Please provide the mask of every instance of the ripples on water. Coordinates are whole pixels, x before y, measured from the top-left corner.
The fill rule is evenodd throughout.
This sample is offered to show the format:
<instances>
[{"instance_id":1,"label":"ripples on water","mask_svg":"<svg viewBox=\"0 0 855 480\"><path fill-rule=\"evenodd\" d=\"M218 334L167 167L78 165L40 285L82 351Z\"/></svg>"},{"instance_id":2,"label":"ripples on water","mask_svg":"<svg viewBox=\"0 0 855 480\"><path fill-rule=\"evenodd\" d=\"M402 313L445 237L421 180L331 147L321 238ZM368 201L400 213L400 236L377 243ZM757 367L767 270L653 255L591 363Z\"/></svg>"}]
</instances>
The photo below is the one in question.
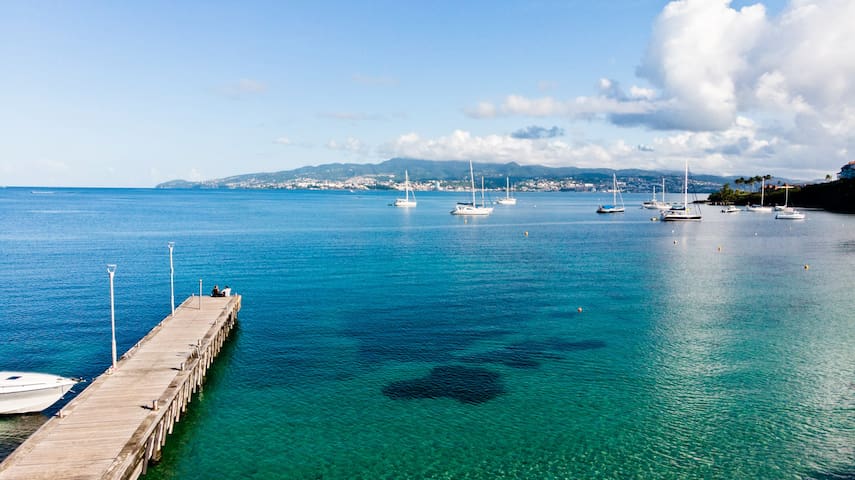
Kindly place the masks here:
<instances>
[{"instance_id":1,"label":"ripples on water","mask_svg":"<svg viewBox=\"0 0 855 480\"><path fill-rule=\"evenodd\" d=\"M18 188L0 191L0 261L8 305L3 318L2 367L93 378L109 365L109 295L105 263L117 263L116 289L118 350L125 351L169 312L168 241L176 241L176 299L198 292L198 282L228 284L245 297L239 327L149 478L852 478L855 474L855 320L852 315L855 226L851 217L810 211L805 222L781 222L762 214L723 215L707 207L703 223L685 225L650 222L651 211L629 208L624 215L596 215L597 194L531 194L481 220L449 216L454 194L422 194L417 209L406 211L386 206L395 195L301 192L58 190L52 195L32 195ZM0 418L0 455L6 455L44 416Z\"/></svg>"}]
</instances>

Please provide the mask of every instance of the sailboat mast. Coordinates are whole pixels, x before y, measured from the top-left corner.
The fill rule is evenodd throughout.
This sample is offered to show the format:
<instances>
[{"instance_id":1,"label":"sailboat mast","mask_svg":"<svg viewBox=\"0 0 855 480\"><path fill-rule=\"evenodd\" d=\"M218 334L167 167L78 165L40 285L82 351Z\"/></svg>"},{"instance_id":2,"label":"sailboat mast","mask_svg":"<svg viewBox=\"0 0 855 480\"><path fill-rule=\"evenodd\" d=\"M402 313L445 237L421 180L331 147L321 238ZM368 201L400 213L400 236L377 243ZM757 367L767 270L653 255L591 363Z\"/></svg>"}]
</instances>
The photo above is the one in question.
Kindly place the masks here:
<instances>
[{"instance_id":1,"label":"sailboat mast","mask_svg":"<svg viewBox=\"0 0 855 480\"><path fill-rule=\"evenodd\" d=\"M617 191L616 182L616 174L613 173L613 206L616 206L616 195Z\"/></svg>"},{"instance_id":2,"label":"sailboat mast","mask_svg":"<svg viewBox=\"0 0 855 480\"><path fill-rule=\"evenodd\" d=\"M484 207L486 206L485 199L484 182L484 178L482 175L482 192L481 190L482 196L482 207Z\"/></svg>"},{"instance_id":3,"label":"sailboat mast","mask_svg":"<svg viewBox=\"0 0 855 480\"><path fill-rule=\"evenodd\" d=\"M470 177L471 185L472 203L473 207L476 205L475 200L475 190L474 177L474 173L472 163L470 159Z\"/></svg>"},{"instance_id":4,"label":"sailboat mast","mask_svg":"<svg viewBox=\"0 0 855 480\"><path fill-rule=\"evenodd\" d=\"M688 162L686 159L685 166L684 191L684 210L688 212Z\"/></svg>"},{"instance_id":5,"label":"sailboat mast","mask_svg":"<svg viewBox=\"0 0 855 480\"><path fill-rule=\"evenodd\" d=\"M509 177L506 177L506 198L510 198L509 191Z\"/></svg>"},{"instance_id":6,"label":"sailboat mast","mask_svg":"<svg viewBox=\"0 0 855 480\"><path fill-rule=\"evenodd\" d=\"M405 201L409 202L409 187L408 172L409 171L405 170Z\"/></svg>"}]
</instances>

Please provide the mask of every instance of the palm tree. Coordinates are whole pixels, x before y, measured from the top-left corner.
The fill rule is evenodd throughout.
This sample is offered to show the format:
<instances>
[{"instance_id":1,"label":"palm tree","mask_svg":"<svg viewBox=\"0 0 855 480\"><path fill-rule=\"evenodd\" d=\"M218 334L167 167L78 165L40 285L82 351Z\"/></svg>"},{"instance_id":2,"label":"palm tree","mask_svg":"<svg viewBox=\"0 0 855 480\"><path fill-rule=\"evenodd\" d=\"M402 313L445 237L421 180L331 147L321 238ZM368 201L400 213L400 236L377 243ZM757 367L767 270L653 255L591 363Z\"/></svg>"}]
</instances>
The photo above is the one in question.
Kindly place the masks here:
<instances>
[{"instance_id":1,"label":"palm tree","mask_svg":"<svg viewBox=\"0 0 855 480\"><path fill-rule=\"evenodd\" d=\"M734 180L735 185L737 185L737 188L738 190L739 188L738 186L741 185L745 184L745 178L743 177L739 177Z\"/></svg>"}]
</instances>

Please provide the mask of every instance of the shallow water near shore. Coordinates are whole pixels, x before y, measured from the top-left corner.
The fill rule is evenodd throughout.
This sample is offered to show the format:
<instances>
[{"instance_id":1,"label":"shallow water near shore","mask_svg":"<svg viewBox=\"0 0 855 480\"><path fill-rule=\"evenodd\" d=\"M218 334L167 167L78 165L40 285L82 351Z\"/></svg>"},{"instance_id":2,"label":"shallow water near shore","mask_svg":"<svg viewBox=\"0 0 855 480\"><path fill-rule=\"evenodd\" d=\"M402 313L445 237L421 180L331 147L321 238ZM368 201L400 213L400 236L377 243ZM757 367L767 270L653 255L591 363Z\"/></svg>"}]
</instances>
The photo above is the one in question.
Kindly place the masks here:
<instances>
[{"instance_id":1,"label":"shallow water near shore","mask_svg":"<svg viewBox=\"0 0 855 480\"><path fill-rule=\"evenodd\" d=\"M593 212L611 195L590 193L519 194L518 206L498 206L489 218L460 218L448 213L466 194L418 193L417 209L390 208L396 193L62 189L35 195L28 189L0 189L0 279L7 292L0 347L0 368L91 378L105 371L110 361L109 262L118 264L115 281L118 350L124 352L169 313L169 241L174 241L176 302L219 283L243 295L240 324L165 447L163 458L146 479L276 478L852 478L855 468L855 217L810 210L805 221L781 221L766 213L721 214L718 207L705 206L702 223L675 224L650 221L656 212L635 207L650 196L625 194L625 214L599 215ZM0 418L0 457L4 457L45 419L40 415Z\"/></svg>"}]
</instances>

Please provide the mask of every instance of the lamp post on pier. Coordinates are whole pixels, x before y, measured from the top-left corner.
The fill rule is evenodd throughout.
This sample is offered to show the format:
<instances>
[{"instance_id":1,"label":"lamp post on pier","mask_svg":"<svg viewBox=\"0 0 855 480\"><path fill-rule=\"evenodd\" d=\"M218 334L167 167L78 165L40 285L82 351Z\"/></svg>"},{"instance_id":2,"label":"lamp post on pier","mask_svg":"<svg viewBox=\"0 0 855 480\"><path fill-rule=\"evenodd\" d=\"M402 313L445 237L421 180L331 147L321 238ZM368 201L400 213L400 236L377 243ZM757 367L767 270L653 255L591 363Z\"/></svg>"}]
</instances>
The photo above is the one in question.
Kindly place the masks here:
<instances>
[{"instance_id":1,"label":"lamp post on pier","mask_svg":"<svg viewBox=\"0 0 855 480\"><path fill-rule=\"evenodd\" d=\"M171 307L172 317L174 317L175 308L174 291L174 274L173 255L173 251L175 242L170 241L168 243L170 263L170 275L171 297Z\"/></svg>"},{"instance_id":2,"label":"lamp post on pier","mask_svg":"<svg viewBox=\"0 0 855 480\"><path fill-rule=\"evenodd\" d=\"M112 369L115 370L117 361L116 346L115 323L114 294L114 276L116 269L116 264L107 264L107 271L109 275L110 283L110 301L111 313L112 351Z\"/></svg>"}]
</instances>

